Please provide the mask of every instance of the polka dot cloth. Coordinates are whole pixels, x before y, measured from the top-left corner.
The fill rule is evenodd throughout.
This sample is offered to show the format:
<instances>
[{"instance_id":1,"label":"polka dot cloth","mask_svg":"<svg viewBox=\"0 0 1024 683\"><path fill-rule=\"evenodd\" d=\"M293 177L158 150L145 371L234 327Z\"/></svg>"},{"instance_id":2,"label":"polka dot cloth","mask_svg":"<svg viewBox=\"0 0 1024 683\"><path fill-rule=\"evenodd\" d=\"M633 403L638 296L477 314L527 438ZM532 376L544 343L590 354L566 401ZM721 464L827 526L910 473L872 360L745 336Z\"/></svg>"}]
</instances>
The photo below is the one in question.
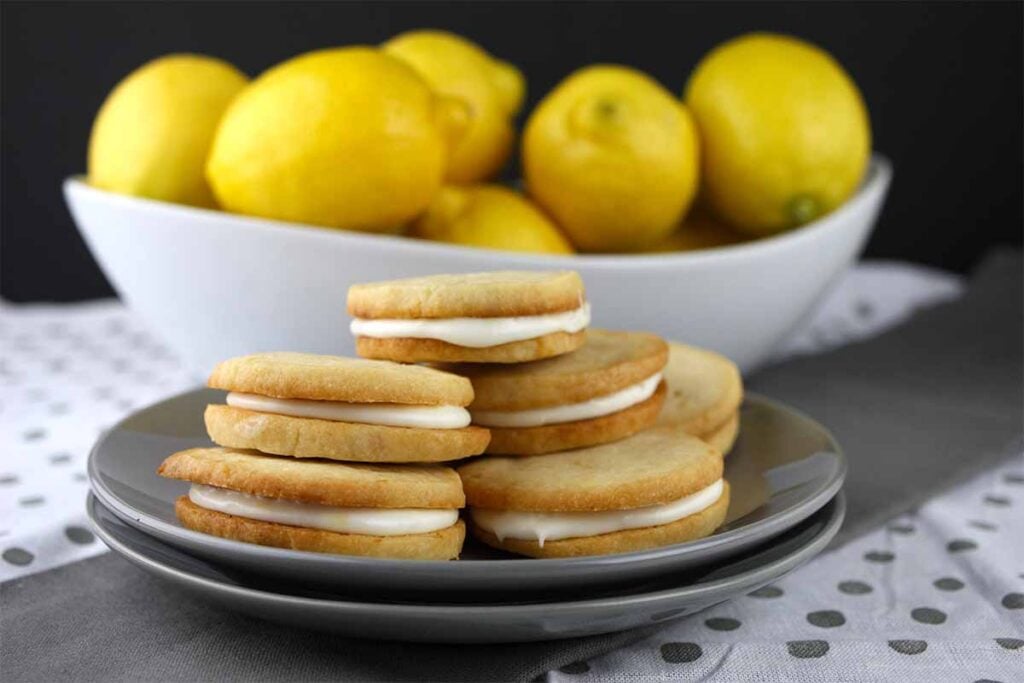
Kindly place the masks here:
<instances>
[{"instance_id":1,"label":"polka dot cloth","mask_svg":"<svg viewBox=\"0 0 1024 683\"><path fill-rule=\"evenodd\" d=\"M921 507L917 511L818 558L774 584L752 591L748 595L670 624L656 634L623 649L547 674L548 681L595 682L657 680L769 681L963 681L990 680L1006 682L1024 680L1024 450L1018 444L1015 458ZM990 498L1007 501L993 506Z\"/></svg>"},{"instance_id":2,"label":"polka dot cloth","mask_svg":"<svg viewBox=\"0 0 1024 683\"><path fill-rule=\"evenodd\" d=\"M33 573L105 551L106 547L91 533L83 508L88 487L86 472L87 454L101 432L132 411L197 384L172 354L148 334L144 327L118 303L100 302L67 306L24 306L0 305L0 581Z\"/></svg>"}]
</instances>

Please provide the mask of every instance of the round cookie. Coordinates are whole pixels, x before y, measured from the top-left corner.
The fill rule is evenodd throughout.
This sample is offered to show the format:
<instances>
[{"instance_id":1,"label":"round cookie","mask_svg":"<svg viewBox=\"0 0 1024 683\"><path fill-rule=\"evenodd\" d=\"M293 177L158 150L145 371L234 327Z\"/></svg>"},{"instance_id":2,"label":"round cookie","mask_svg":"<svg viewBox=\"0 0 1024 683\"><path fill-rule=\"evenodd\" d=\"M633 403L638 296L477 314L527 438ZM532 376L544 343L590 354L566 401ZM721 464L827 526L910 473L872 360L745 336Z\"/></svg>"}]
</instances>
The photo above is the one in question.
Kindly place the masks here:
<instances>
[{"instance_id":1,"label":"round cookie","mask_svg":"<svg viewBox=\"0 0 1024 683\"><path fill-rule=\"evenodd\" d=\"M208 381L208 387L279 398L339 401L359 403L392 403L414 405L469 405L473 398L472 385L459 376L426 367L334 356L287 352L270 352L237 357L218 363Z\"/></svg>"},{"instance_id":2,"label":"round cookie","mask_svg":"<svg viewBox=\"0 0 1024 683\"><path fill-rule=\"evenodd\" d=\"M587 331L586 343L575 352L550 359L509 366L462 364L441 366L445 370L471 380L474 396L469 410L515 411L581 402L616 392L650 377L664 368L668 358L668 345L659 337L651 333L614 331L592 328Z\"/></svg>"},{"instance_id":3,"label":"round cookie","mask_svg":"<svg viewBox=\"0 0 1024 683\"><path fill-rule=\"evenodd\" d=\"M488 427L491 438L485 452L491 454L526 456L546 454L612 442L629 437L655 424L662 409L666 393L665 383L661 382L652 396L640 403L614 413L584 420L531 427L517 428Z\"/></svg>"},{"instance_id":4,"label":"round cookie","mask_svg":"<svg viewBox=\"0 0 1024 683\"><path fill-rule=\"evenodd\" d=\"M538 541L508 538L500 540L493 534L472 524L471 529L474 537L492 547L535 558L554 558L625 553L676 544L709 536L724 523L730 502L730 489L726 481L722 496L709 507L697 513L667 524L626 530L593 536L550 540L541 545Z\"/></svg>"},{"instance_id":5,"label":"round cookie","mask_svg":"<svg viewBox=\"0 0 1024 683\"><path fill-rule=\"evenodd\" d=\"M655 427L624 440L583 449L527 458L485 457L458 468L472 516L473 509L519 513L599 513L631 510L671 504L710 488L722 478L723 464L720 454L704 442L686 434L677 426ZM728 486L723 483L722 495L703 509L662 524L543 541L536 538L503 538L473 522L471 532L488 545L536 557L550 557L632 551L707 536L723 522L728 508Z\"/></svg>"},{"instance_id":6,"label":"round cookie","mask_svg":"<svg viewBox=\"0 0 1024 683\"><path fill-rule=\"evenodd\" d=\"M646 392L635 396L635 402L608 413L567 421L548 417L531 426L500 426L500 422L488 421L485 413L517 413L582 404L630 389L657 375L665 365L668 354L667 344L656 335L638 332L624 332L593 329L587 331L587 342L577 351L550 359L508 366L472 364L447 365L443 368L469 378L474 387L474 402L469 406L475 422L490 429L492 438L487 453L530 455L553 452L603 443L627 437L654 424L661 409L665 393L665 387L650 385Z\"/></svg>"},{"instance_id":7,"label":"round cookie","mask_svg":"<svg viewBox=\"0 0 1024 683\"><path fill-rule=\"evenodd\" d=\"M668 503L699 491L721 478L724 464L718 452L704 442L672 426L659 426L639 433L625 440L571 451L523 458L487 456L457 467L469 506L492 509L545 512L575 512L631 509Z\"/></svg>"},{"instance_id":8,"label":"round cookie","mask_svg":"<svg viewBox=\"0 0 1024 683\"><path fill-rule=\"evenodd\" d=\"M228 448L253 449L266 453L301 458L324 458L334 460L371 463L425 463L457 460L484 452L490 440L488 429L474 426L456 429L432 429L356 423L262 413L226 405L210 404L203 413L207 431L212 441Z\"/></svg>"},{"instance_id":9,"label":"round cookie","mask_svg":"<svg viewBox=\"0 0 1024 683\"><path fill-rule=\"evenodd\" d=\"M584 287L580 276L575 271L496 271L491 272L429 276L353 285L348 292L348 312L353 317L367 319L432 319L465 317L476 318L530 316L562 312L578 308L584 300Z\"/></svg>"},{"instance_id":10,"label":"round cookie","mask_svg":"<svg viewBox=\"0 0 1024 683\"><path fill-rule=\"evenodd\" d=\"M465 524L460 520L451 527L428 533L393 536L373 536L362 534L345 534L317 529L285 525L240 517L202 508L191 502L187 496L177 498L175 506L176 515L183 525L195 531L233 540L294 550L397 559L432 560L453 560L459 557L465 537Z\"/></svg>"},{"instance_id":11,"label":"round cookie","mask_svg":"<svg viewBox=\"0 0 1024 683\"><path fill-rule=\"evenodd\" d=\"M294 460L227 448L193 448L170 455L159 467L157 473L164 477L224 488L254 495L336 507L381 508L461 508L466 503L460 479L452 468L436 465L376 465Z\"/></svg>"},{"instance_id":12,"label":"round cookie","mask_svg":"<svg viewBox=\"0 0 1024 683\"><path fill-rule=\"evenodd\" d=\"M178 498L174 507L179 520L188 529L238 541L298 550L379 557L445 560L458 558L465 535L465 525L456 515L465 502L460 479L452 469L435 465L397 465L381 466L294 460L223 448L196 448L173 454L160 465L158 475L215 488L200 488ZM401 514L403 519L418 510L451 510L452 525L424 532L389 535L335 531L317 527L315 520L326 513L319 507L373 511L379 525L386 519L387 510L410 510ZM353 516L328 510L326 514L335 523ZM214 494L230 496L226 508L214 498ZM312 526L298 526L296 519Z\"/></svg>"},{"instance_id":13,"label":"round cookie","mask_svg":"<svg viewBox=\"0 0 1024 683\"><path fill-rule=\"evenodd\" d=\"M322 458L358 462L436 462L459 459L483 452L490 438L486 429L469 425L469 414L465 409L474 397L471 383L464 378L433 368L342 357L285 352L256 354L225 360L216 366L209 379L209 386L230 392L225 404L210 404L205 411L205 422L209 436L217 445L301 458Z\"/></svg>"},{"instance_id":14,"label":"round cookie","mask_svg":"<svg viewBox=\"0 0 1024 683\"><path fill-rule=\"evenodd\" d=\"M362 357L388 360L404 363L452 363L456 362L516 364L548 358L571 352L585 344L586 330L573 333L557 332L530 339L481 348L465 347L434 339L356 337L356 353Z\"/></svg>"},{"instance_id":15,"label":"round cookie","mask_svg":"<svg viewBox=\"0 0 1024 683\"><path fill-rule=\"evenodd\" d=\"M743 391L742 379L737 366L722 355L706 350L670 341L668 362L664 370L664 378L668 386L668 392L658 424L679 425L689 434L699 436L713 431L724 424L738 409L742 401Z\"/></svg>"},{"instance_id":16,"label":"round cookie","mask_svg":"<svg viewBox=\"0 0 1024 683\"><path fill-rule=\"evenodd\" d=\"M354 285L348 291L348 311L354 318L351 328L356 338L356 349L359 356L410 363L435 362L519 363L557 356L578 349L585 341L584 329L589 318L582 279L573 271L500 271L480 273L441 275Z\"/></svg>"}]
</instances>

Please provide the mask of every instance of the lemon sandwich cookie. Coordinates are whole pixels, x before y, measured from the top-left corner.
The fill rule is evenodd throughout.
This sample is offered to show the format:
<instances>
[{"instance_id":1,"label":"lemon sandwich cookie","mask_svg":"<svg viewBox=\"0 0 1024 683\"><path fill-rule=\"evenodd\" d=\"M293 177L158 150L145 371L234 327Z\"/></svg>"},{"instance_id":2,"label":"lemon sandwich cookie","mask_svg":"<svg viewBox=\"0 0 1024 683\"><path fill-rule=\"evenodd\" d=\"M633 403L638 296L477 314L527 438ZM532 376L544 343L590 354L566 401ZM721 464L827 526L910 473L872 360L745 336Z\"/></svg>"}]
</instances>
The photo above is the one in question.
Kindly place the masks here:
<instances>
[{"instance_id":1,"label":"lemon sandwich cookie","mask_svg":"<svg viewBox=\"0 0 1024 683\"><path fill-rule=\"evenodd\" d=\"M668 357L668 345L654 334L590 329L584 346L576 351L554 358L516 365L466 364L443 367L469 378L474 386L474 401L469 407L474 423L491 429L491 440L486 452L519 455L534 455L605 443L627 437L654 424L661 410L666 390L661 374Z\"/></svg>"},{"instance_id":2,"label":"lemon sandwich cookie","mask_svg":"<svg viewBox=\"0 0 1024 683\"><path fill-rule=\"evenodd\" d=\"M621 553L678 543L708 536L724 522L729 503L729 486L722 478L723 460L716 450L676 426L654 427L622 441L553 454L520 458L486 456L458 468L470 510L471 534L490 546L533 557L561 557Z\"/></svg>"},{"instance_id":3,"label":"lemon sandwich cookie","mask_svg":"<svg viewBox=\"0 0 1024 683\"><path fill-rule=\"evenodd\" d=\"M215 366L207 385L228 391L225 404L207 405L205 420L210 438L218 445L302 458L316 457L336 460L389 463L402 462L434 462L460 459L483 452L490 438L486 429L470 425L468 406L474 395L469 380L433 368L342 357L283 352L257 354L230 359Z\"/></svg>"},{"instance_id":4,"label":"lemon sandwich cookie","mask_svg":"<svg viewBox=\"0 0 1024 683\"><path fill-rule=\"evenodd\" d=\"M732 446L739 432L739 410L743 396L743 386L740 371L734 363L718 353L672 341L669 345L669 359L664 371L668 392L658 424L677 425L689 434L704 439L726 454Z\"/></svg>"},{"instance_id":5,"label":"lemon sandwich cookie","mask_svg":"<svg viewBox=\"0 0 1024 683\"><path fill-rule=\"evenodd\" d=\"M521 363L569 353L583 345L591 314L582 281L577 273L570 271L504 271L482 273L434 276L355 285L348 291L348 311L353 318L350 329L356 339L356 348L359 356L405 362L456 362Z\"/></svg>"},{"instance_id":6,"label":"lemon sandwich cookie","mask_svg":"<svg viewBox=\"0 0 1024 683\"><path fill-rule=\"evenodd\" d=\"M196 448L173 454L157 469L160 476L192 482L188 495L177 498L175 512L183 526L199 532L248 543L306 551L394 558L440 560L457 559L466 535L458 510L465 505L460 479L452 468L436 465L373 465L287 459L248 451L220 448Z\"/></svg>"}]
</instances>

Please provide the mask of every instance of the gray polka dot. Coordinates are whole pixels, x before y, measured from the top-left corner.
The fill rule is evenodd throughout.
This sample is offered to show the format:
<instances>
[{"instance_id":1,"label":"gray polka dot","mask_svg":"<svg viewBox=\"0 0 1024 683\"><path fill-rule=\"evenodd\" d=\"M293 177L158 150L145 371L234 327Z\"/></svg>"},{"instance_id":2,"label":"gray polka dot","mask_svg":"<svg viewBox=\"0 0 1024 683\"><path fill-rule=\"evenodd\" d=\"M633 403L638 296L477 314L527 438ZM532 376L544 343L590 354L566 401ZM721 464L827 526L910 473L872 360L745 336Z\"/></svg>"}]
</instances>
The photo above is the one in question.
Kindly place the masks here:
<instances>
[{"instance_id":1,"label":"gray polka dot","mask_svg":"<svg viewBox=\"0 0 1024 683\"><path fill-rule=\"evenodd\" d=\"M732 631L737 629L741 626L741 622L732 618L718 617L705 620L705 626L716 631Z\"/></svg>"},{"instance_id":2,"label":"gray polka dot","mask_svg":"<svg viewBox=\"0 0 1024 683\"><path fill-rule=\"evenodd\" d=\"M785 594L782 589L775 586L769 586L765 586L749 593L748 596L758 598L777 598Z\"/></svg>"},{"instance_id":3,"label":"gray polka dot","mask_svg":"<svg viewBox=\"0 0 1024 683\"><path fill-rule=\"evenodd\" d=\"M1024 609L1024 594L1013 592L1005 595L1000 603L1007 609Z\"/></svg>"},{"instance_id":4,"label":"gray polka dot","mask_svg":"<svg viewBox=\"0 0 1024 683\"><path fill-rule=\"evenodd\" d=\"M915 532L915 528L913 525L905 524L895 524L889 526L888 529L891 533L894 533L902 535L907 535L911 534Z\"/></svg>"},{"instance_id":5,"label":"gray polka dot","mask_svg":"<svg viewBox=\"0 0 1024 683\"><path fill-rule=\"evenodd\" d=\"M813 625L823 628L831 628L841 626L846 623L845 617L841 612L834 610L822 610L808 613L806 617L807 621Z\"/></svg>"},{"instance_id":6,"label":"gray polka dot","mask_svg":"<svg viewBox=\"0 0 1024 683\"><path fill-rule=\"evenodd\" d=\"M703 653L702 649L698 644L690 642L669 642L663 644L660 649L661 656L664 661L670 663L687 663L695 661L701 657Z\"/></svg>"},{"instance_id":7,"label":"gray polka dot","mask_svg":"<svg viewBox=\"0 0 1024 683\"><path fill-rule=\"evenodd\" d=\"M920 623L936 625L944 623L948 616L943 612L934 608L922 607L912 609L911 617Z\"/></svg>"},{"instance_id":8,"label":"gray polka dot","mask_svg":"<svg viewBox=\"0 0 1024 683\"><path fill-rule=\"evenodd\" d=\"M1003 476L1004 481L1008 484L1024 484L1024 473L1008 473Z\"/></svg>"},{"instance_id":9,"label":"gray polka dot","mask_svg":"<svg viewBox=\"0 0 1024 683\"><path fill-rule=\"evenodd\" d=\"M34 555L28 551L18 547L12 547L3 551L2 558L8 563L19 566L24 566L29 564L34 560Z\"/></svg>"},{"instance_id":10,"label":"gray polka dot","mask_svg":"<svg viewBox=\"0 0 1024 683\"><path fill-rule=\"evenodd\" d=\"M991 506L1002 507L1008 507L1011 503L1010 499L1004 496L986 495L984 499L985 503Z\"/></svg>"},{"instance_id":11,"label":"gray polka dot","mask_svg":"<svg viewBox=\"0 0 1024 683\"><path fill-rule=\"evenodd\" d=\"M60 415L65 414L69 411L69 407L67 403L60 402L62 403L54 403L49 406L49 410L50 414L56 415Z\"/></svg>"},{"instance_id":12,"label":"gray polka dot","mask_svg":"<svg viewBox=\"0 0 1024 683\"><path fill-rule=\"evenodd\" d=\"M1002 683L1002 681L999 681L991 679L978 679L972 683Z\"/></svg>"},{"instance_id":13,"label":"gray polka dot","mask_svg":"<svg viewBox=\"0 0 1024 683\"><path fill-rule=\"evenodd\" d=\"M870 593L874 590L869 584L859 581L851 580L838 583L838 590L843 593L850 595L861 595Z\"/></svg>"},{"instance_id":14,"label":"gray polka dot","mask_svg":"<svg viewBox=\"0 0 1024 683\"><path fill-rule=\"evenodd\" d=\"M888 644L890 648L899 653L907 655L914 655L922 653L927 649L927 642L919 640L889 640Z\"/></svg>"},{"instance_id":15,"label":"gray polka dot","mask_svg":"<svg viewBox=\"0 0 1024 683\"><path fill-rule=\"evenodd\" d=\"M885 563L892 562L896 556L892 553L887 551L872 551L865 553L864 558L867 561L877 563Z\"/></svg>"},{"instance_id":16,"label":"gray polka dot","mask_svg":"<svg viewBox=\"0 0 1024 683\"><path fill-rule=\"evenodd\" d=\"M584 661L578 661L563 666L559 668L560 672L573 675L586 673L590 671L589 665Z\"/></svg>"},{"instance_id":17,"label":"gray polka dot","mask_svg":"<svg viewBox=\"0 0 1024 683\"><path fill-rule=\"evenodd\" d=\"M69 463L73 457L69 453L63 452L61 453L55 453L50 455L48 459L51 465L61 465Z\"/></svg>"},{"instance_id":18,"label":"gray polka dot","mask_svg":"<svg viewBox=\"0 0 1024 683\"><path fill-rule=\"evenodd\" d=\"M46 435L46 431L41 428L29 430L23 433L23 439L26 441L37 441L43 439Z\"/></svg>"},{"instance_id":19,"label":"gray polka dot","mask_svg":"<svg viewBox=\"0 0 1024 683\"><path fill-rule=\"evenodd\" d=\"M13 474L5 474L0 476L0 485L11 485L16 484L19 480L17 476Z\"/></svg>"},{"instance_id":20,"label":"gray polka dot","mask_svg":"<svg viewBox=\"0 0 1024 683\"><path fill-rule=\"evenodd\" d=\"M87 482L87 476L83 473L75 473L71 478L76 482Z\"/></svg>"},{"instance_id":21,"label":"gray polka dot","mask_svg":"<svg viewBox=\"0 0 1024 683\"><path fill-rule=\"evenodd\" d=\"M969 539L955 539L947 544L947 550L951 553L956 553L974 550L978 547L974 541Z\"/></svg>"},{"instance_id":22,"label":"gray polka dot","mask_svg":"<svg viewBox=\"0 0 1024 683\"><path fill-rule=\"evenodd\" d=\"M787 648L790 655L799 658L819 658L824 656L829 650L829 646L827 642L823 640L802 640L787 642Z\"/></svg>"},{"instance_id":23,"label":"gray polka dot","mask_svg":"<svg viewBox=\"0 0 1024 683\"><path fill-rule=\"evenodd\" d=\"M956 578L948 577L944 577L934 581L933 585L937 588L944 591L954 591L962 589L964 587L964 583Z\"/></svg>"},{"instance_id":24,"label":"gray polka dot","mask_svg":"<svg viewBox=\"0 0 1024 683\"><path fill-rule=\"evenodd\" d=\"M865 300L860 300L855 303L854 309L858 317L859 317L865 320L872 318L874 314L874 309L872 304Z\"/></svg>"},{"instance_id":25,"label":"gray polka dot","mask_svg":"<svg viewBox=\"0 0 1024 683\"><path fill-rule=\"evenodd\" d=\"M1016 650L1024 647L1024 640L1013 638L995 638L996 643L1005 649L1012 650Z\"/></svg>"},{"instance_id":26,"label":"gray polka dot","mask_svg":"<svg viewBox=\"0 0 1024 683\"><path fill-rule=\"evenodd\" d=\"M57 373L63 372L67 366L67 360L62 358L54 358L49 361L48 365L48 369L50 372Z\"/></svg>"},{"instance_id":27,"label":"gray polka dot","mask_svg":"<svg viewBox=\"0 0 1024 683\"><path fill-rule=\"evenodd\" d=\"M19 499L19 505L23 507L33 507L41 505L45 502L45 498L40 495L35 495L33 496L29 496Z\"/></svg>"},{"instance_id":28,"label":"gray polka dot","mask_svg":"<svg viewBox=\"0 0 1024 683\"><path fill-rule=\"evenodd\" d=\"M105 386L101 387L97 387L94 391L93 394L96 399L101 400L110 399L113 395L113 389L110 387Z\"/></svg>"},{"instance_id":29,"label":"gray polka dot","mask_svg":"<svg viewBox=\"0 0 1024 683\"><path fill-rule=\"evenodd\" d=\"M87 545L92 543L95 541L95 537L91 531L81 526L69 526L65 528L65 536L73 543L81 545Z\"/></svg>"},{"instance_id":30,"label":"gray polka dot","mask_svg":"<svg viewBox=\"0 0 1024 683\"><path fill-rule=\"evenodd\" d=\"M997 525L990 522L978 520L973 520L968 523L971 527L978 529L988 531L995 531L998 529Z\"/></svg>"}]
</instances>

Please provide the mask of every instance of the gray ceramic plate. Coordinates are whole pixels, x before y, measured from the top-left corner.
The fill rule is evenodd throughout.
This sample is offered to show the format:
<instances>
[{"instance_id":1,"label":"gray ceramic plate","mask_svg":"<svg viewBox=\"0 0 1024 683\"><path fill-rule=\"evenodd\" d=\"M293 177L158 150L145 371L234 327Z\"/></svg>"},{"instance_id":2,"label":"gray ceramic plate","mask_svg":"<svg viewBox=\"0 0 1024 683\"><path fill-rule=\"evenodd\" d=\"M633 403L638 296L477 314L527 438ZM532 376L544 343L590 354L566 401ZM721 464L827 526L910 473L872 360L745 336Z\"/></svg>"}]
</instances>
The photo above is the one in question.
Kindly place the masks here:
<instances>
[{"instance_id":1,"label":"gray ceramic plate","mask_svg":"<svg viewBox=\"0 0 1024 683\"><path fill-rule=\"evenodd\" d=\"M696 571L676 573L636 586L626 593L604 593L587 599L524 603L454 604L446 602L442 593L434 604L416 604L371 602L299 588L299 582L286 582L249 575L198 559L131 528L90 495L88 509L94 530L108 546L141 568L188 590L200 597L253 616L302 628L314 628L362 638L464 643L535 641L608 633L641 627L685 616L771 583L811 559L827 545L841 525L846 506L841 492L825 507L759 549Z\"/></svg>"},{"instance_id":2,"label":"gray ceramic plate","mask_svg":"<svg viewBox=\"0 0 1024 683\"><path fill-rule=\"evenodd\" d=\"M468 602L517 595L590 590L599 586L624 586L672 571L679 571L715 561L752 548L806 519L830 500L840 488L846 471L846 462L832 436L813 420L764 397L748 396L742 408L740 439L726 461L726 475L733 493L726 525L710 538L636 553L568 559L524 559L492 550L469 540L459 562L388 560L312 553L251 545L194 532L179 526L173 511L173 500L187 491L186 483L161 478L154 473L161 460L177 450L208 443L201 414L208 403L223 401L223 392L201 389L179 395L126 418L101 438L90 455L89 474L93 491L100 501L131 526L196 556L234 567L324 587L355 587L364 592L430 601L438 591Z\"/></svg>"}]
</instances>

